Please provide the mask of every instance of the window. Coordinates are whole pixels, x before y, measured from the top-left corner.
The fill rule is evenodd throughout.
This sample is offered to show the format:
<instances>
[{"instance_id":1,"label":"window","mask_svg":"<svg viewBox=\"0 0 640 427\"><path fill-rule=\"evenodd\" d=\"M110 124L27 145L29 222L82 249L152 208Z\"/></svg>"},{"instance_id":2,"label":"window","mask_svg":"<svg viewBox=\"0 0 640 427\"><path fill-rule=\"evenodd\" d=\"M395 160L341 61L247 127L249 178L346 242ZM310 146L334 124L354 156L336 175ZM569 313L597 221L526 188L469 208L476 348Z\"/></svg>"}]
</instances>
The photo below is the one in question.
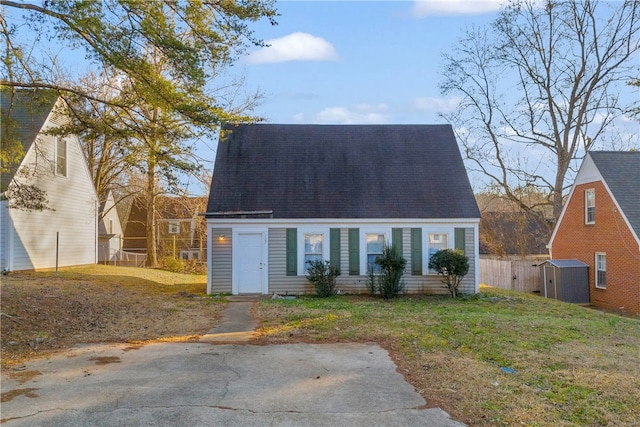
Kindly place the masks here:
<instances>
[{"instance_id":1,"label":"window","mask_svg":"<svg viewBox=\"0 0 640 427\"><path fill-rule=\"evenodd\" d=\"M376 274L381 273L381 267L377 264L375 262L378 257L382 255L385 242L385 234L365 234L366 249L367 271L368 274L371 270Z\"/></svg>"},{"instance_id":2,"label":"window","mask_svg":"<svg viewBox=\"0 0 640 427\"><path fill-rule=\"evenodd\" d=\"M108 234L113 234L113 219L109 219L108 222L109 225Z\"/></svg>"},{"instance_id":3,"label":"window","mask_svg":"<svg viewBox=\"0 0 640 427\"><path fill-rule=\"evenodd\" d=\"M440 250L449 248L449 237L448 233L428 233L428 260L433 256L436 252ZM430 268L428 272L430 274L436 274L436 271ZM428 262L427 260L427 266Z\"/></svg>"},{"instance_id":4,"label":"window","mask_svg":"<svg viewBox=\"0 0 640 427\"><path fill-rule=\"evenodd\" d=\"M291 229L291 239L295 239L295 243L292 241L287 243L287 255L292 263L295 261L295 266L288 264L292 274L295 269L296 275L306 275L308 268L308 261L321 260L328 260L330 256L329 250L330 248L330 231L328 228L316 227L306 227L299 229Z\"/></svg>"},{"instance_id":5,"label":"window","mask_svg":"<svg viewBox=\"0 0 640 427\"><path fill-rule=\"evenodd\" d=\"M200 259L200 255L199 251L195 250L180 250L179 255L180 259L185 260L198 260Z\"/></svg>"},{"instance_id":6,"label":"window","mask_svg":"<svg viewBox=\"0 0 640 427\"><path fill-rule=\"evenodd\" d=\"M168 222L168 230L169 234L179 234L180 232L180 225L179 221L173 220Z\"/></svg>"},{"instance_id":7,"label":"window","mask_svg":"<svg viewBox=\"0 0 640 427\"><path fill-rule=\"evenodd\" d=\"M63 176L67 177L67 143L65 139L59 138L55 138L56 152L56 159L55 163L56 171L56 175Z\"/></svg>"},{"instance_id":8,"label":"window","mask_svg":"<svg viewBox=\"0 0 640 427\"><path fill-rule=\"evenodd\" d=\"M596 267L596 271L595 284L596 288L606 289L606 253L596 253L595 258Z\"/></svg>"},{"instance_id":9,"label":"window","mask_svg":"<svg viewBox=\"0 0 640 427\"><path fill-rule=\"evenodd\" d=\"M585 224L595 224L595 189L589 189L585 191Z\"/></svg>"},{"instance_id":10,"label":"window","mask_svg":"<svg viewBox=\"0 0 640 427\"><path fill-rule=\"evenodd\" d=\"M304 243L304 271L308 270L308 263L318 260L323 260L323 251L324 235L319 233L309 233L304 235L303 239Z\"/></svg>"}]
</instances>

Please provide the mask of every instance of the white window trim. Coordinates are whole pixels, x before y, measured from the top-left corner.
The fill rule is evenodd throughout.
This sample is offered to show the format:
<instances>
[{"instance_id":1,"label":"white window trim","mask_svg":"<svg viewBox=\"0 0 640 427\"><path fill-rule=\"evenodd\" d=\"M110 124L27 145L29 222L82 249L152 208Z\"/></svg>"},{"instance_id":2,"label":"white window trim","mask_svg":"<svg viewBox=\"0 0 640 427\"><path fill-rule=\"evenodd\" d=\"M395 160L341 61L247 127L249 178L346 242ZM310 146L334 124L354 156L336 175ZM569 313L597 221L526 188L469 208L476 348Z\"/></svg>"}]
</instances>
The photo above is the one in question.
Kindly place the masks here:
<instances>
[{"instance_id":1,"label":"white window trim","mask_svg":"<svg viewBox=\"0 0 640 427\"><path fill-rule=\"evenodd\" d=\"M69 145L67 140L61 137L55 136L54 139L54 145L55 159L54 166L55 176L62 177L68 177L69 167ZM64 142L65 148L65 170L64 174L58 172L58 145L60 141Z\"/></svg>"},{"instance_id":2,"label":"white window trim","mask_svg":"<svg viewBox=\"0 0 640 427\"><path fill-rule=\"evenodd\" d=\"M186 259L182 257L184 256L182 255L187 255L187 260L200 260L200 251L198 250L180 250L179 254L179 258L182 259Z\"/></svg>"},{"instance_id":3,"label":"white window trim","mask_svg":"<svg viewBox=\"0 0 640 427\"><path fill-rule=\"evenodd\" d=\"M595 209L596 205L595 196L596 196L594 187L589 189L586 189L584 193L584 220L587 225L595 224ZM587 203L588 198L588 194L592 194L593 196L593 201L594 215L594 219L591 221L588 220L588 209L589 207Z\"/></svg>"},{"instance_id":4,"label":"white window trim","mask_svg":"<svg viewBox=\"0 0 640 427\"><path fill-rule=\"evenodd\" d=\"M452 227L440 227L436 228L422 228L422 273L424 275L437 275L437 273L429 271L428 265L429 263L429 234L447 234L447 249L453 249L455 244L455 229Z\"/></svg>"},{"instance_id":5,"label":"white window trim","mask_svg":"<svg viewBox=\"0 0 640 427\"><path fill-rule=\"evenodd\" d=\"M179 220L168 220L168 234L180 234L180 229L181 229ZM172 231L172 227L175 227L175 231Z\"/></svg>"},{"instance_id":6,"label":"white window trim","mask_svg":"<svg viewBox=\"0 0 640 427\"><path fill-rule=\"evenodd\" d=\"M359 241L360 274L361 275L368 275L367 266L367 259L366 236L368 234L383 234L385 237L385 241L390 244L392 237L392 227L364 227L360 228Z\"/></svg>"},{"instance_id":7,"label":"white window trim","mask_svg":"<svg viewBox=\"0 0 640 427\"><path fill-rule=\"evenodd\" d=\"M298 276L306 276L306 268L304 260L305 256L304 243L304 234L323 234L322 257L323 260L329 260L330 252L329 253L330 243L330 232L328 227L306 227L304 228L298 228L297 235L297 250Z\"/></svg>"},{"instance_id":8,"label":"white window trim","mask_svg":"<svg viewBox=\"0 0 640 427\"><path fill-rule=\"evenodd\" d=\"M604 256L605 263L605 267L604 271L606 277L606 253L604 252L596 252L595 255L595 266L594 270L595 274L594 280L595 286L598 289L607 289L606 278L604 286L599 285L598 280L599 267L598 264L598 257L600 256Z\"/></svg>"}]
</instances>

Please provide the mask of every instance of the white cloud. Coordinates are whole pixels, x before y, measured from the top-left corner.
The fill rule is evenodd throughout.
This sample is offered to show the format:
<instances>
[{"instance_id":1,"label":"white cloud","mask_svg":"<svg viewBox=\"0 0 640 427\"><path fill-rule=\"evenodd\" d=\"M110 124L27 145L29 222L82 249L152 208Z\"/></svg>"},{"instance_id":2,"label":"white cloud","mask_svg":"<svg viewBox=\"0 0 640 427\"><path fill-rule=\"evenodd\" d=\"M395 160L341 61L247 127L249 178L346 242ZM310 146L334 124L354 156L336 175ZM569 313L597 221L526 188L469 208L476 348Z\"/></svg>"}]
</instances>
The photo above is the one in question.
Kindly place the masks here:
<instances>
[{"instance_id":1,"label":"white cloud","mask_svg":"<svg viewBox=\"0 0 640 427\"><path fill-rule=\"evenodd\" d=\"M273 63L293 61L332 61L338 59L338 55L336 50L333 45L321 37L317 37L307 33L296 32L283 37L266 41L267 46L251 53L248 58L248 62L256 64L261 63Z\"/></svg>"},{"instance_id":2,"label":"white cloud","mask_svg":"<svg viewBox=\"0 0 640 427\"><path fill-rule=\"evenodd\" d=\"M389 107L385 104L359 104L353 107L332 107L326 108L318 113L313 120L317 123L326 124L381 124L388 123L390 117L388 113Z\"/></svg>"},{"instance_id":3,"label":"white cloud","mask_svg":"<svg viewBox=\"0 0 640 427\"><path fill-rule=\"evenodd\" d=\"M448 98L423 97L417 98L413 101L413 107L418 110L439 113L446 113L454 111L460 102L460 98L456 97Z\"/></svg>"},{"instance_id":4,"label":"white cloud","mask_svg":"<svg viewBox=\"0 0 640 427\"><path fill-rule=\"evenodd\" d=\"M413 3L412 12L413 16L419 18L430 16L457 15L474 15L495 12L499 10L500 6L505 1L491 0L415 0Z\"/></svg>"}]
</instances>

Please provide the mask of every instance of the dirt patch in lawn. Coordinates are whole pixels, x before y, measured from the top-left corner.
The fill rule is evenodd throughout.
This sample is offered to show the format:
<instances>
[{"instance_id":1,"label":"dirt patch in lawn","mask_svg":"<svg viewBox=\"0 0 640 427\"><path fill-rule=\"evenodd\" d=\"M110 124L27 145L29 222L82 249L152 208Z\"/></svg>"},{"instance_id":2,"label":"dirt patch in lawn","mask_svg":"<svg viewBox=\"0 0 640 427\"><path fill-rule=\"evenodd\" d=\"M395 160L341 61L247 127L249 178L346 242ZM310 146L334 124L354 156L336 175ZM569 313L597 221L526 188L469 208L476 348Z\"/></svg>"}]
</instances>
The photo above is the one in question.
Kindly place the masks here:
<instances>
[{"instance_id":1,"label":"dirt patch in lawn","mask_svg":"<svg viewBox=\"0 0 640 427\"><path fill-rule=\"evenodd\" d=\"M67 348L79 343L111 342L178 341L196 340L217 324L225 304L205 295L206 288L205 279L201 276L181 275L145 269L132 269L98 266L92 266L79 269L66 269L57 275L53 272L27 273L14 273L1 277L1 339L2 369L13 366L29 358L43 356L50 352Z\"/></svg>"}]
</instances>

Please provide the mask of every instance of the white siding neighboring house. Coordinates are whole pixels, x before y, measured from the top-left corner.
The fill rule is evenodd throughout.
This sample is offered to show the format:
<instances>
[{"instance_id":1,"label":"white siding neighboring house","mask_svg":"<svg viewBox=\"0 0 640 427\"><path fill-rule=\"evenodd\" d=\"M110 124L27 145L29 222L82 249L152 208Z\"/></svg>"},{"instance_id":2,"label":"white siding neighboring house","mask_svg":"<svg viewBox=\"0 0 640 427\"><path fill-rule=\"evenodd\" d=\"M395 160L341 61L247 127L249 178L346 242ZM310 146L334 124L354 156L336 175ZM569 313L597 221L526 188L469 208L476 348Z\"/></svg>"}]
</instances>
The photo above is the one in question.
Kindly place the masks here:
<instances>
[{"instance_id":1,"label":"white siding neighboring house","mask_svg":"<svg viewBox=\"0 0 640 427\"><path fill-rule=\"evenodd\" d=\"M98 200L78 137L73 135L63 137L45 134L48 130L65 123L66 118L61 112L63 103L52 92L25 90L13 91L3 90L1 94L2 132L3 145L10 137L20 141L24 150L24 158L17 166L2 169L2 194L18 185L32 185L45 192L46 209L22 209L13 206L12 198L3 197L0 203L0 268L6 271L40 269L76 265L95 264L97 251L97 218Z\"/></svg>"},{"instance_id":2,"label":"white siding neighboring house","mask_svg":"<svg viewBox=\"0 0 640 427\"><path fill-rule=\"evenodd\" d=\"M460 288L463 293L476 293L479 289L479 258L478 229L480 214L451 127L447 125L282 125L228 125L218 148L206 216L208 237L208 293L259 294L290 294L313 293L313 287L305 276L305 259L324 259L339 267L338 287L344 293L366 293L368 264L379 252L383 241L399 246L407 263L404 279L408 293L448 293L439 277L428 269L429 255L440 249L461 248L469 258L470 269Z\"/></svg>"},{"instance_id":3,"label":"white siding neighboring house","mask_svg":"<svg viewBox=\"0 0 640 427\"><path fill-rule=\"evenodd\" d=\"M102 217L98 225L98 262L103 263L115 262L121 259L121 254L123 242L123 230L112 192L109 192L105 201L102 202L100 208L100 214Z\"/></svg>"}]
</instances>

